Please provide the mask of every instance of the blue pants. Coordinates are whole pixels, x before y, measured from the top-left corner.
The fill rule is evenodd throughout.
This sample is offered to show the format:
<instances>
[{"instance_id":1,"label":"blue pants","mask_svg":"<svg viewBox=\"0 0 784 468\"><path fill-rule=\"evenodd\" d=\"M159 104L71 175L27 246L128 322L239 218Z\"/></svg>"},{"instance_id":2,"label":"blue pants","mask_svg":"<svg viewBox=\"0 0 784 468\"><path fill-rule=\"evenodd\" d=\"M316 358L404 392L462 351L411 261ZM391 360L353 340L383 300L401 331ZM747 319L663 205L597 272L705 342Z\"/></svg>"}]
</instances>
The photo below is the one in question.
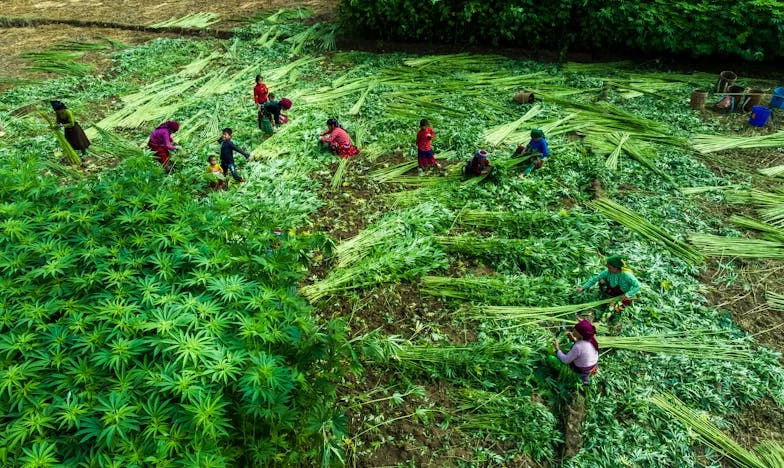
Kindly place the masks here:
<instances>
[{"instance_id":1,"label":"blue pants","mask_svg":"<svg viewBox=\"0 0 784 468\"><path fill-rule=\"evenodd\" d=\"M229 163L231 164L223 164L221 165L223 172L224 176L227 176L230 172L235 181L241 181L242 179L237 172L234 163Z\"/></svg>"}]
</instances>

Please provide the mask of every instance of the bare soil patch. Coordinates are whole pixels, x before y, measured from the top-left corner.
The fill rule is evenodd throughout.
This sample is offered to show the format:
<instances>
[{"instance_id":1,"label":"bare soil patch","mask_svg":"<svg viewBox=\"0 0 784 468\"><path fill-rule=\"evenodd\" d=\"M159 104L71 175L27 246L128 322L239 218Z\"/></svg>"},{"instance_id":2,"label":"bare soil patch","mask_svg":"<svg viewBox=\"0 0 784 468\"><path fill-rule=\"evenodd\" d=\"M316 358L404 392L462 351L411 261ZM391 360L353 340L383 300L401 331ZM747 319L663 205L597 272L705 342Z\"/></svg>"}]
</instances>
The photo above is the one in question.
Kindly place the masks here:
<instances>
[{"instance_id":1,"label":"bare soil patch","mask_svg":"<svg viewBox=\"0 0 784 468\"><path fill-rule=\"evenodd\" d=\"M165 0L161 1L143 0L125 0L120 2L112 0L4 0L0 5L0 16L49 18L102 21L108 21L114 18L121 18L124 23L143 25L149 25L199 12L212 12L220 14L222 21L215 27L233 27L242 19L263 11L302 6L321 14L332 12L337 4L337 0L306 0L296 1L274 0L255 1L243 0L226 0L219 2L200 0Z\"/></svg>"}]
</instances>

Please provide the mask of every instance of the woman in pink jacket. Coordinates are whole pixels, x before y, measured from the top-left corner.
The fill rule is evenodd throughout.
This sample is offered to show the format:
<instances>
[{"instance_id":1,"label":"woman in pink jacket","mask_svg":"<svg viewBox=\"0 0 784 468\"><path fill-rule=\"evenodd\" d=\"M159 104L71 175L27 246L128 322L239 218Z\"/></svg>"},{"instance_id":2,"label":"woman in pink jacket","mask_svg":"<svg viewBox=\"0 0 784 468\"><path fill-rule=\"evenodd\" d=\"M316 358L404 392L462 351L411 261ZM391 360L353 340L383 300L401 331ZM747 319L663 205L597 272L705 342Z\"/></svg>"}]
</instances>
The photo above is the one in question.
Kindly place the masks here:
<instances>
[{"instance_id":1,"label":"woman in pink jacket","mask_svg":"<svg viewBox=\"0 0 784 468\"><path fill-rule=\"evenodd\" d=\"M575 325L573 331L567 332L567 336L575 343L568 353L564 353L560 350L558 340L553 341L558 359L565 364L569 364L572 370L581 375L583 384L588 385L590 382L590 377L598 372L599 345L595 338L596 330L589 320L582 320Z\"/></svg>"},{"instance_id":2,"label":"woman in pink jacket","mask_svg":"<svg viewBox=\"0 0 784 468\"><path fill-rule=\"evenodd\" d=\"M149 139L148 146L157 156L167 173L171 170L170 159L170 151L182 148L176 145L172 138L172 134L179 130L179 123L175 121L166 121L156 128L151 134Z\"/></svg>"}]
</instances>

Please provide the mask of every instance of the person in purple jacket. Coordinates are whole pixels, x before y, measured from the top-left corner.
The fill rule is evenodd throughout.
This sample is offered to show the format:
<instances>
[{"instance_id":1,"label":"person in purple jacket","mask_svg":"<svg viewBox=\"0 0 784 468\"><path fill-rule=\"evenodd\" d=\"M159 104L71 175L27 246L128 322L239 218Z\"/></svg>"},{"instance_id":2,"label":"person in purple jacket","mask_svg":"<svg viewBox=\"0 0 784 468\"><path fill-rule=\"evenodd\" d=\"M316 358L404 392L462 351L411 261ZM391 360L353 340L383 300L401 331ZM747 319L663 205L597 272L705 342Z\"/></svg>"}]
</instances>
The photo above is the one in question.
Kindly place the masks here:
<instances>
[{"instance_id":1,"label":"person in purple jacket","mask_svg":"<svg viewBox=\"0 0 784 468\"><path fill-rule=\"evenodd\" d=\"M534 170L542 167L544 162L549 156L549 147L543 131L537 128L533 128L530 133L531 139L526 146L520 146L515 150L515 155L531 154L533 159L532 164L526 168L524 172L520 174L520 178L524 178Z\"/></svg>"},{"instance_id":2,"label":"person in purple jacket","mask_svg":"<svg viewBox=\"0 0 784 468\"><path fill-rule=\"evenodd\" d=\"M179 130L179 123L175 121L166 121L157 127L151 134L149 138L148 146L156 155L168 174L171 170L170 158L171 156L170 150L182 149L173 141L172 134Z\"/></svg>"},{"instance_id":3,"label":"person in purple jacket","mask_svg":"<svg viewBox=\"0 0 784 468\"><path fill-rule=\"evenodd\" d=\"M574 343L572 347L568 353L563 353L560 349L558 340L553 341L558 359L565 364L569 364L571 369L581 376L583 384L588 385L590 382L590 377L596 374L598 370L599 346L595 338L596 329L589 320L582 320L575 325L574 329L566 334Z\"/></svg>"}]
</instances>

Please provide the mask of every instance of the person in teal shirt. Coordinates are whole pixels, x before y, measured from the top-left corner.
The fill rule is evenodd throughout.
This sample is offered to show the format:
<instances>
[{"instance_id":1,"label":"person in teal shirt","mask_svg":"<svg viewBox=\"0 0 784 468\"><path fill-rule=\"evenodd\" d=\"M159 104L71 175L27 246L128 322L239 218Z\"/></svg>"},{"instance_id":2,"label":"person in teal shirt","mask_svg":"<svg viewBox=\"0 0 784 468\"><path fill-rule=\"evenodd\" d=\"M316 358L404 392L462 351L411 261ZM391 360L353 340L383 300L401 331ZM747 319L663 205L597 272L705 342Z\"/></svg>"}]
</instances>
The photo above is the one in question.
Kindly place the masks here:
<instances>
[{"instance_id":1,"label":"person in teal shirt","mask_svg":"<svg viewBox=\"0 0 784 468\"><path fill-rule=\"evenodd\" d=\"M616 310L617 311L632 303L632 299L640 290L641 286L639 281L630 270L626 266L626 262L621 255L612 255L607 260L607 269L590 279L576 290L580 293L598 283L602 294L608 297L616 297L621 296L621 301Z\"/></svg>"}]
</instances>

